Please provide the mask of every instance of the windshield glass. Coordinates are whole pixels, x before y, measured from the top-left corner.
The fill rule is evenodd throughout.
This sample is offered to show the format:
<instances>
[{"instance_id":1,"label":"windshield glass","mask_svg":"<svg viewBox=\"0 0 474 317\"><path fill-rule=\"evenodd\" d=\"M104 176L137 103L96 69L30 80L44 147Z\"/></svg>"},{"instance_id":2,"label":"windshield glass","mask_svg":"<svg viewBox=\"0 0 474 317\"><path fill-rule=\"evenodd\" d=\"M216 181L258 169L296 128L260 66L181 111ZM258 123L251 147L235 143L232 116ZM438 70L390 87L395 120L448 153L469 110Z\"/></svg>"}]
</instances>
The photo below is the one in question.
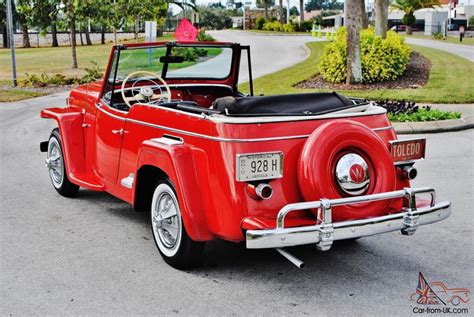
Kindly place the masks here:
<instances>
[{"instance_id":1,"label":"windshield glass","mask_svg":"<svg viewBox=\"0 0 474 317\"><path fill-rule=\"evenodd\" d=\"M116 78L117 81L122 81L130 74L137 71L145 71L157 73L164 78L194 78L217 79L223 79L229 76L231 70L232 58L232 49L227 47L198 46L200 47L181 46L177 45L172 47L167 56L168 47L136 48L128 48L120 51L120 55ZM166 59L165 56L174 57Z\"/></svg>"}]
</instances>

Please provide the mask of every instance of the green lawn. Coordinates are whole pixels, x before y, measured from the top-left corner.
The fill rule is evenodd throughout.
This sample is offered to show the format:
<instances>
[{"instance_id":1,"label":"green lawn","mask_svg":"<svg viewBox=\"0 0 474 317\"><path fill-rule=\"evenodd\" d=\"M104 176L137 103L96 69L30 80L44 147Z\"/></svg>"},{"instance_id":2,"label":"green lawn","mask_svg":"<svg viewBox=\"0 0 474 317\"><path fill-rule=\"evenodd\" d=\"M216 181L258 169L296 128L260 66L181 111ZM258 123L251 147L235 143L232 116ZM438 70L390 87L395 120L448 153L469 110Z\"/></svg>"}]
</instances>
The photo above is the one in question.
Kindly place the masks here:
<instances>
[{"instance_id":1,"label":"green lawn","mask_svg":"<svg viewBox=\"0 0 474 317\"><path fill-rule=\"evenodd\" d=\"M419 34L408 36L409 35L405 35L401 35L408 38L412 38L427 39L442 42L450 43L454 44L458 44L474 46L474 38L464 38L462 42L459 41L459 37L457 36L447 36L446 38L438 40L433 38L432 36L424 35L417 35Z\"/></svg>"},{"instance_id":2,"label":"green lawn","mask_svg":"<svg viewBox=\"0 0 474 317\"><path fill-rule=\"evenodd\" d=\"M25 90L17 89L0 89L0 102L11 102L26 99L37 97L44 95L43 93Z\"/></svg>"},{"instance_id":3,"label":"green lawn","mask_svg":"<svg viewBox=\"0 0 474 317\"><path fill-rule=\"evenodd\" d=\"M431 62L432 66L428 82L424 87L416 89L366 90L368 91L352 90L341 90L337 92L349 96L365 98L373 100L404 100L431 103L474 103L474 63L452 54L437 50L416 46L410 47L428 58ZM317 65L327 42L311 42L307 44L311 51L311 55L305 60L289 68L255 79L254 84L255 95L264 94L268 95L323 91L314 89L300 89L292 87L300 82L312 77L319 72ZM238 86L244 92L248 92L248 83Z\"/></svg>"},{"instance_id":4,"label":"green lawn","mask_svg":"<svg viewBox=\"0 0 474 317\"><path fill-rule=\"evenodd\" d=\"M71 56L71 48L67 46L55 47L45 47L24 49L24 48L15 49L17 65L17 75L20 80L26 77L25 73L36 74L45 73L51 75L59 73L69 76L81 76L85 73L83 69L92 65L88 62L92 60L96 61L101 69L105 69L113 43L108 43L104 45L78 46L77 51L79 69L72 69L71 66L72 61ZM8 80L11 76L11 68L10 51L7 49L0 49L0 80ZM170 40L174 37L167 35L157 39L157 41L166 40Z\"/></svg>"}]
</instances>

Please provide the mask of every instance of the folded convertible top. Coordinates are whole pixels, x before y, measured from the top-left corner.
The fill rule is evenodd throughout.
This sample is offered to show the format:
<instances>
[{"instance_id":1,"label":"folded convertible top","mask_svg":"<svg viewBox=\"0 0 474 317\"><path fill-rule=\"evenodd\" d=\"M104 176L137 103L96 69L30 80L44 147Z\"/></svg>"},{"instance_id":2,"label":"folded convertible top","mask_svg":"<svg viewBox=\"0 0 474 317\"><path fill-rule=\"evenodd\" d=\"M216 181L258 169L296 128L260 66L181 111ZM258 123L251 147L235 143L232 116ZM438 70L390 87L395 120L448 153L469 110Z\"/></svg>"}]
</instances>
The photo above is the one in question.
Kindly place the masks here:
<instances>
[{"instance_id":1,"label":"folded convertible top","mask_svg":"<svg viewBox=\"0 0 474 317\"><path fill-rule=\"evenodd\" d=\"M235 97L224 97L216 99L213 104L213 109L220 111L228 115L243 116L274 115L318 115L343 110L360 105L360 103L355 103L347 98L336 93L336 92L330 93L317 93L295 94L264 96L233 98Z\"/></svg>"}]
</instances>

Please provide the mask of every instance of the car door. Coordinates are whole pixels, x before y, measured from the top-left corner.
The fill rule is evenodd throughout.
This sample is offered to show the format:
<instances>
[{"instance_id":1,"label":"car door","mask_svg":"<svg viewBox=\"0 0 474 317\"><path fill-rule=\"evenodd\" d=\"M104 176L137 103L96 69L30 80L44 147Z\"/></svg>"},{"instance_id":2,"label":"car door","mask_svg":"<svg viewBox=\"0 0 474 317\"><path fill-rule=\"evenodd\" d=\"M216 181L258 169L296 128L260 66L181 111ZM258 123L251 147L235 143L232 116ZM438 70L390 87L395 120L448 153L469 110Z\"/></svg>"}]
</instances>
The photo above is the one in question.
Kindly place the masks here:
<instances>
[{"instance_id":1,"label":"car door","mask_svg":"<svg viewBox=\"0 0 474 317\"><path fill-rule=\"evenodd\" d=\"M101 98L96 105L96 127L95 150L95 171L104 184L107 191L113 193L116 187L122 141L124 133L124 129L127 112L122 110L114 104L114 90L116 90L116 74L120 52L116 48L111 57L108 68L108 72L105 80Z\"/></svg>"},{"instance_id":2,"label":"car door","mask_svg":"<svg viewBox=\"0 0 474 317\"><path fill-rule=\"evenodd\" d=\"M115 109L107 105L104 101L100 101L97 105L98 109L96 117L96 170L98 175L104 183L106 190L113 191L117 183L117 178L119 166L120 153L123 137L125 133L124 128L127 113Z\"/></svg>"}]
</instances>

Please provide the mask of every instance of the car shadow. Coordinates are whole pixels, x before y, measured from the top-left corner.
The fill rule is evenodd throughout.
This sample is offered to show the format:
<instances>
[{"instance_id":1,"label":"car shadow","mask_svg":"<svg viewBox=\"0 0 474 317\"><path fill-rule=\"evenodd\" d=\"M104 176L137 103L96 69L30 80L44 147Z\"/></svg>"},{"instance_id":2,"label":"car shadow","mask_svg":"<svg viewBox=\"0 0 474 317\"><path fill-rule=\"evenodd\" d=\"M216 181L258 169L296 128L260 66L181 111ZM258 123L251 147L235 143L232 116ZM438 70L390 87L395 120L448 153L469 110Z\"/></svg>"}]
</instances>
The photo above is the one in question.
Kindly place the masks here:
<instances>
[{"instance_id":1,"label":"car shadow","mask_svg":"<svg viewBox=\"0 0 474 317\"><path fill-rule=\"evenodd\" d=\"M337 283L337 279L346 279L356 276L360 281L373 279L373 272L396 271L400 270L399 261L391 261L392 256L385 246L391 243L393 237L398 240L401 238L394 233L381 238L388 241L381 241L373 237L362 238L354 241L335 241L331 250L323 252L317 250L314 244L288 248L284 249L305 262L306 268L299 269L273 249L246 249L245 242L235 243L217 239L206 243L204 261L202 266L184 271L190 274L219 281L232 279L247 280L261 279L292 283L295 279L302 278L318 279L318 283ZM101 209L105 208L110 215L121 218L127 221L133 221L143 225L143 231L136 233L141 236L145 235L152 240L152 235L149 228L150 220L147 212L137 212L127 203L104 192L97 192L86 190L81 190L76 199L81 200L93 201ZM403 258L404 266L424 268L422 264L416 262L416 258ZM309 282L302 280L303 285ZM392 251L398 249L394 245ZM159 256L157 253L149 256Z\"/></svg>"}]
</instances>

